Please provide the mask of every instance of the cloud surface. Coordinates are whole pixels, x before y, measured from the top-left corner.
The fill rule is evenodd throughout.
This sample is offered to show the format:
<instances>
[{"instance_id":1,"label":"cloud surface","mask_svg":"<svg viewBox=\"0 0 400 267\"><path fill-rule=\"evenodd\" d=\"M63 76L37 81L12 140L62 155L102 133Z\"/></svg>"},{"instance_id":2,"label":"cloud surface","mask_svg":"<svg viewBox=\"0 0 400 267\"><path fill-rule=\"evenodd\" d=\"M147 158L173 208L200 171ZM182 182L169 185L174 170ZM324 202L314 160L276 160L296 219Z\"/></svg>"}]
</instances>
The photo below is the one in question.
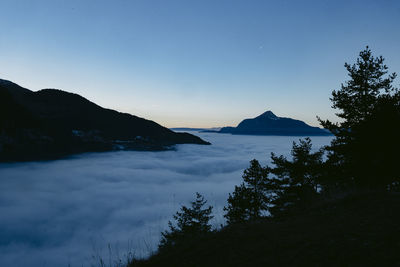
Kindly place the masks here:
<instances>
[{"instance_id":1,"label":"cloud surface","mask_svg":"<svg viewBox=\"0 0 400 267\"><path fill-rule=\"evenodd\" d=\"M217 226L224 222L222 212L229 192L233 191L234 186L240 183L243 169L247 167L251 159L256 158L264 164L268 164L270 152L289 155L292 141L297 141L299 137L258 136L237 136L208 133L199 133L202 138L214 144L210 146L190 145L179 145L176 151L154 152L113 152L84 154L56 161L4 164L0 164L0 266L30 266L34 267L51 266L91 266L96 263L96 255L101 257L108 263L122 257L129 251L140 257L147 255L157 247L161 232L166 228L168 222L181 205L193 200L195 192L201 192L214 208L215 218L212 223ZM315 148L330 143L331 137L312 137Z\"/></svg>"}]
</instances>

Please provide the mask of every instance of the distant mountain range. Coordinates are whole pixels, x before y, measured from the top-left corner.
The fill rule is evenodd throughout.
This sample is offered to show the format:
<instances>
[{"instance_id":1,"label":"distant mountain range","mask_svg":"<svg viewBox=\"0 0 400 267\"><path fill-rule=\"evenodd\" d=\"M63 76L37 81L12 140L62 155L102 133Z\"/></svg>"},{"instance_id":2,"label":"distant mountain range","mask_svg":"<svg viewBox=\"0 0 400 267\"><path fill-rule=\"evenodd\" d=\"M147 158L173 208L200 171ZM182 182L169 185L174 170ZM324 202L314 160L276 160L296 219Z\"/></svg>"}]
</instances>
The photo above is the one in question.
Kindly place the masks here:
<instances>
[{"instance_id":1,"label":"distant mountain range","mask_svg":"<svg viewBox=\"0 0 400 267\"><path fill-rule=\"evenodd\" d=\"M214 132L219 131L222 127L205 128L197 128L181 127L177 127L175 128L170 128L171 130L176 131L192 131L209 132L209 131Z\"/></svg>"},{"instance_id":2,"label":"distant mountain range","mask_svg":"<svg viewBox=\"0 0 400 267\"><path fill-rule=\"evenodd\" d=\"M319 136L328 135L332 134L328 131L317 127L313 127L308 125L302 121L289 118L279 117L275 115L272 111L266 111L266 112L254 118L250 119L246 119L239 123L237 127L224 127L217 131L219 133L226 133L242 135L272 135L295 136Z\"/></svg>"},{"instance_id":3,"label":"distant mountain range","mask_svg":"<svg viewBox=\"0 0 400 267\"><path fill-rule=\"evenodd\" d=\"M23 88L16 84L9 81L0 79L0 161L49 159L74 153L128 149L137 150L162 150L167 149L176 144L210 144L200 138L188 133L176 133L152 121L125 113L103 108L76 94L54 89L44 89L36 92Z\"/></svg>"}]
</instances>

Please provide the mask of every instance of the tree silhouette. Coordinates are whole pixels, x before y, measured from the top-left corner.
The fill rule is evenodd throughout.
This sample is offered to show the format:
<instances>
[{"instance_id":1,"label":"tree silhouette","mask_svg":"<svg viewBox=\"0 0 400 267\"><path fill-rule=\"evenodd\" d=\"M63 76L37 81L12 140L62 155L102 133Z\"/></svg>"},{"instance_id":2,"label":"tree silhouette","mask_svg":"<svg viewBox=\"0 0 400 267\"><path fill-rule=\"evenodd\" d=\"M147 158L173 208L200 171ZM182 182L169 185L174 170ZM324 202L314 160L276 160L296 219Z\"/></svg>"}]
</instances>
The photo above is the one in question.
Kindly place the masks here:
<instances>
[{"instance_id":1,"label":"tree silhouette","mask_svg":"<svg viewBox=\"0 0 400 267\"><path fill-rule=\"evenodd\" d=\"M173 217L176 222L175 226L170 220L168 223L170 229L161 233L162 237L160 241L159 248L161 249L179 244L181 242L189 238L196 237L202 235L211 231L211 226L209 222L213 217L211 215L213 207L212 206L204 207L207 202L202 195L196 192L196 197L195 201L192 201L190 207L182 206L180 210Z\"/></svg>"},{"instance_id":2,"label":"tree silhouette","mask_svg":"<svg viewBox=\"0 0 400 267\"><path fill-rule=\"evenodd\" d=\"M367 46L365 50L361 51L357 59L356 64L351 65L345 62L345 68L347 69L350 79L343 86L343 83L340 90L334 90L332 93L333 108L342 110L335 115L345 120L340 124L340 128L351 129L352 127L365 120L373 113L375 107L378 103L379 98L383 96L387 96L397 92L397 89L392 86L392 82L396 77L396 72L388 75L388 67L383 63L385 59L381 56L377 57L373 57L371 51Z\"/></svg>"},{"instance_id":3,"label":"tree silhouette","mask_svg":"<svg viewBox=\"0 0 400 267\"><path fill-rule=\"evenodd\" d=\"M291 154L292 156L292 161L283 156L276 156L273 152L271 155L272 163L275 167L270 168L271 173L276 176L270 181L275 183L275 192L276 196L272 202L273 206L270 209L272 214L276 215L285 211L294 206L298 207L306 204L315 199L320 188L320 181L322 176L323 162L322 158L324 153L323 149L313 152L312 152L311 138L306 138L303 140L299 139L299 144L293 143Z\"/></svg>"},{"instance_id":4,"label":"tree silhouette","mask_svg":"<svg viewBox=\"0 0 400 267\"><path fill-rule=\"evenodd\" d=\"M228 225L252 220L256 220L262 217L264 212L268 211L268 205L270 201L268 194L269 188L268 169L261 166L257 160L253 159L250 163L250 167L245 170L243 176L243 183L239 186L235 186L235 191L231 194L229 194L228 201L228 205L223 209L227 212L224 216L227 220Z\"/></svg>"},{"instance_id":5,"label":"tree silhouette","mask_svg":"<svg viewBox=\"0 0 400 267\"><path fill-rule=\"evenodd\" d=\"M400 143L393 130L400 125L400 91L392 85L397 73L388 74L388 68L385 64L382 56L374 57L367 45L365 50L361 51L356 63L352 65L345 63L350 79L343 84L340 90L334 90L331 97L332 107L340 111L335 114L344 121L337 123L333 123L328 120L324 121L319 118L320 124L335 134L335 138L327 149L330 153L328 155L328 162L331 167L331 183L337 183L340 176L340 184L345 186L352 185L372 188L379 186L383 188L398 181L400 176L394 161L400 148Z\"/></svg>"}]
</instances>

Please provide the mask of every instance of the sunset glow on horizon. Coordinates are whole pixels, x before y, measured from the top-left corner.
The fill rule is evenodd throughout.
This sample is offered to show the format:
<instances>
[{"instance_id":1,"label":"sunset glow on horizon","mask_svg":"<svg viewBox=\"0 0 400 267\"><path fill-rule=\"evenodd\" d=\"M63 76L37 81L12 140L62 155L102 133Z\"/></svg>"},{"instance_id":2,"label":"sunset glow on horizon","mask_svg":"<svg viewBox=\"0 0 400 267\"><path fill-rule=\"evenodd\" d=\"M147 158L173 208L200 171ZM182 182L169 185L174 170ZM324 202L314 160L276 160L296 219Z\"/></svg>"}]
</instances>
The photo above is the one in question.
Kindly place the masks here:
<instances>
[{"instance_id":1,"label":"sunset glow on horizon","mask_svg":"<svg viewBox=\"0 0 400 267\"><path fill-rule=\"evenodd\" d=\"M344 62L353 62L358 52L368 45L376 55L384 55L390 71L400 71L400 55L398 51L400 36L396 30L400 25L400 2L393 1L249 1L54 1L5 0L0 2L2 32L0 44L0 79L9 80L34 91L45 88L56 88L79 94L101 106L132 114L152 120L166 127L207 127L236 126L242 119L256 116L270 109L278 116L296 118L314 126L319 126L316 116L336 121L329 99L332 90L340 88L340 84L347 79Z\"/></svg>"}]
</instances>

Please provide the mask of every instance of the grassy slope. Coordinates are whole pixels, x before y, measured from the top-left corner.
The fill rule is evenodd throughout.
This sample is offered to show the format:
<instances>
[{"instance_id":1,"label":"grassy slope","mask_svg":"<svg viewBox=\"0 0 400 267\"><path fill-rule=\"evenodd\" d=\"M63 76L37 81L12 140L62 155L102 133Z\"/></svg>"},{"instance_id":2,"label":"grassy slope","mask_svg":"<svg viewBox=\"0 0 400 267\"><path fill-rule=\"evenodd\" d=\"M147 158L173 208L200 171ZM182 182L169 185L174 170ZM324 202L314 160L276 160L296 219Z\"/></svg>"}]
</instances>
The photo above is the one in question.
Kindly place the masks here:
<instances>
[{"instance_id":1,"label":"grassy slope","mask_svg":"<svg viewBox=\"0 0 400 267\"><path fill-rule=\"evenodd\" d=\"M307 209L281 218L267 220L252 224L225 228L221 231L202 238L198 240L190 240L183 246L156 254L148 260L133 262L131 266L400 266L400 195L370 193L349 196L339 200L325 201Z\"/></svg>"}]
</instances>

